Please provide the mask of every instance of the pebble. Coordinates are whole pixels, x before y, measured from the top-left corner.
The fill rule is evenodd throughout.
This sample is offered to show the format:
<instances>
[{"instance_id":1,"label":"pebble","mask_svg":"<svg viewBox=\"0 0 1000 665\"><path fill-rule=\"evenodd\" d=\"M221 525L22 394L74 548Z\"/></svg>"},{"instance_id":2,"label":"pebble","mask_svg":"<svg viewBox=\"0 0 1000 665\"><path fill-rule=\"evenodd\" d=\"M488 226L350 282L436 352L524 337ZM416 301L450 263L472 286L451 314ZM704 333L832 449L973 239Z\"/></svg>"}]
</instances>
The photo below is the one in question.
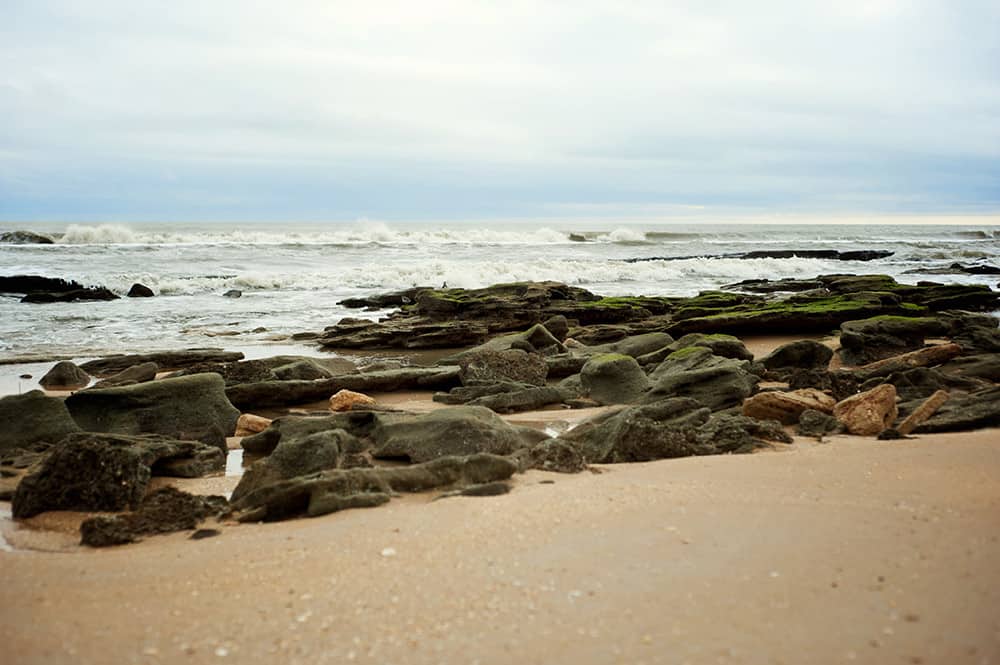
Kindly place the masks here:
<instances>
[{"instance_id":1,"label":"pebble","mask_svg":"<svg viewBox=\"0 0 1000 665\"><path fill-rule=\"evenodd\" d=\"M397 552L395 548L389 547L385 547L381 552L381 556L386 557L391 557L396 556Z\"/></svg>"}]
</instances>

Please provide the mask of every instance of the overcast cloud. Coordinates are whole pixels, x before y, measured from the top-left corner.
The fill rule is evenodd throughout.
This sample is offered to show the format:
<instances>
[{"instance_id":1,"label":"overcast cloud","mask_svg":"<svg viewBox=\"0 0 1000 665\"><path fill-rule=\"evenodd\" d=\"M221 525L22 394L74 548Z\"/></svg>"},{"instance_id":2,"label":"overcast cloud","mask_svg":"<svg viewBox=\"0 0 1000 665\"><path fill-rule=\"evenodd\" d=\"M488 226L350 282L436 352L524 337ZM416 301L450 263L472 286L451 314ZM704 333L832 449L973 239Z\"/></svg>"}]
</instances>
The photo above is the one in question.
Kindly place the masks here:
<instances>
[{"instance_id":1,"label":"overcast cloud","mask_svg":"<svg viewBox=\"0 0 1000 665\"><path fill-rule=\"evenodd\" d=\"M355 219L452 219L523 216L668 215L684 210L818 212L994 212L1000 209L1000 4L994 1L682 2L255 2L251 1L133 2L36 0L0 4L0 219Z\"/></svg>"}]
</instances>

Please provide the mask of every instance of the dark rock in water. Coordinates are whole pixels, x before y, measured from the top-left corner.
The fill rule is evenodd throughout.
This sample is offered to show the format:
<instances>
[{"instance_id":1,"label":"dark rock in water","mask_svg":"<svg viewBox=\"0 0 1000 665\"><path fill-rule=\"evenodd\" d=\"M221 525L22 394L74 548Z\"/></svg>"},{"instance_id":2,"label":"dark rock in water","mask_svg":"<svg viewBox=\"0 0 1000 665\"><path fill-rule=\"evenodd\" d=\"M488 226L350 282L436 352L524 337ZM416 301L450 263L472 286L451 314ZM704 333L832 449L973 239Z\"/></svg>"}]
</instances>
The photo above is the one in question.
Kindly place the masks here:
<instances>
[{"instance_id":1,"label":"dark rock in water","mask_svg":"<svg viewBox=\"0 0 1000 665\"><path fill-rule=\"evenodd\" d=\"M126 544L140 540L143 536L195 529L199 523L208 518L221 514L228 508L228 501L223 496L195 496L171 487L164 487L153 492L144 499L136 511L125 515L92 517L81 524L81 544L93 547L102 547Z\"/></svg>"},{"instance_id":2,"label":"dark rock in water","mask_svg":"<svg viewBox=\"0 0 1000 665\"><path fill-rule=\"evenodd\" d=\"M584 395L602 404L619 404L633 402L643 396L650 387L650 381L634 357L611 353L592 357L582 368L580 375Z\"/></svg>"},{"instance_id":3,"label":"dark rock in water","mask_svg":"<svg viewBox=\"0 0 1000 665\"><path fill-rule=\"evenodd\" d=\"M201 374L114 388L92 389L76 393L66 399L66 406L75 421L88 431L127 434L160 434L180 439L198 440L219 447L223 452L227 451L225 438L233 434L240 412L226 399L224 381L216 374Z\"/></svg>"},{"instance_id":4,"label":"dark rock in water","mask_svg":"<svg viewBox=\"0 0 1000 665\"><path fill-rule=\"evenodd\" d=\"M338 467L340 463L342 455L356 451L363 447L358 439L343 429L329 429L298 437L284 437L269 456L254 463L244 474L231 496L234 501L261 487L280 481Z\"/></svg>"},{"instance_id":5,"label":"dark rock in water","mask_svg":"<svg viewBox=\"0 0 1000 665\"><path fill-rule=\"evenodd\" d=\"M760 379L749 372L750 362L717 356L705 347L689 347L674 352L655 369L650 376L652 387L644 399L647 403L656 402L671 397L685 396L693 398L714 411L738 405L747 397L753 394Z\"/></svg>"},{"instance_id":6,"label":"dark rock in water","mask_svg":"<svg viewBox=\"0 0 1000 665\"><path fill-rule=\"evenodd\" d=\"M869 261L890 256L895 252L884 250L856 250L843 252L834 250L757 250L749 252L707 255L668 257L649 257L625 259L626 262L667 261L696 258L710 258L749 259L774 258L780 259L797 258L854 261Z\"/></svg>"},{"instance_id":7,"label":"dark rock in water","mask_svg":"<svg viewBox=\"0 0 1000 665\"><path fill-rule=\"evenodd\" d=\"M507 480L517 471L516 463L506 458L488 454L477 454L464 457L441 457L425 463L404 467L337 470L331 470L283 481L260 488L230 504L238 521L272 521L303 515L316 516L353 508L378 506L387 502L395 492L418 492L439 488L472 486Z\"/></svg>"},{"instance_id":8,"label":"dark rock in water","mask_svg":"<svg viewBox=\"0 0 1000 665\"><path fill-rule=\"evenodd\" d=\"M1000 386L994 386L962 396L953 396L945 402L935 414L914 430L916 433L962 431L1000 426Z\"/></svg>"},{"instance_id":9,"label":"dark rock in water","mask_svg":"<svg viewBox=\"0 0 1000 665\"><path fill-rule=\"evenodd\" d=\"M156 352L145 354L123 355L111 356L87 362L80 365L82 369L95 376L110 376L130 367L149 362L155 363L164 370L180 368L206 362L230 362L240 360L245 356L240 352L229 352L218 349L186 349L188 350Z\"/></svg>"},{"instance_id":10,"label":"dark rock in water","mask_svg":"<svg viewBox=\"0 0 1000 665\"><path fill-rule=\"evenodd\" d=\"M862 365L919 349L923 346L926 338L946 335L949 329L936 318L926 317L879 316L867 319L846 322L841 325L841 356L845 362L855 365Z\"/></svg>"},{"instance_id":11,"label":"dark rock in water","mask_svg":"<svg viewBox=\"0 0 1000 665\"><path fill-rule=\"evenodd\" d=\"M232 298L241 298L243 294L242 290L232 289L227 291L223 295L223 297Z\"/></svg>"},{"instance_id":12,"label":"dark rock in water","mask_svg":"<svg viewBox=\"0 0 1000 665\"><path fill-rule=\"evenodd\" d=\"M139 297L143 298L148 297L153 297L155 294L150 288L140 283L134 283L126 295L131 298L135 298Z\"/></svg>"},{"instance_id":13,"label":"dark rock in water","mask_svg":"<svg viewBox=\"0 0 1000 665\"><path fill-rule=\"evenodd\" d=\"M79 427L72 418L62 399L48 397L39 389L20 395L14 395L0 398L0 451L26 447L36 442L56 443L68 434L81 431Z\"/></svg>"},{"instance_id":14,"label":"dark rock in water","mask_svg":"<svg viewBox=\"0 0 1000 665\"><path fill-rule=\"evenodd\" d=\"M766 279L749 279L736 283L724 285L720 288L756 293L802 292L814 290L823 288L823 283L817 280L784 279L776 280L771 280Z\"/></svg>"},{"instance_id":15,"label":"dark rock in water","mask_svg":"<svg viewBox=\"0 0 1000 665\"><path fill-rule=\"evenodd\" d=\"M86 433L75 433L67 436L51 450L38 470L22 479L14 495L12 508L14 517L25 518L51 510L116 511L137 506L144 494L151 475L180 475L189 477L223 469L226 456L219 450L199 443L173 440L162 437L132 437Z\"/></svg>"},{"instance_id":16,"label":"dark rock in water","mask_svg":"<svg viewBox=\"0 0 1000 665\"><path fill-rule=\"evenodd\" d=\"M158 366L152 362L132 366L96 383L91 389L98 389L127 386L150 381L155 380L158 370Z\"/></svg>"},{"instance_id":17,"label":"dark rock in water","mask_svg":"<svg viewBox=\"0 0 1000 665\"><path fill-rule=\"evenodd\" d=\"M544 387L548 371L548 366L544 358L539 354L516 349L499 350L479 349L464 355L461 360L459 378L465 386L485 383L489 384L506 381L518 382Z\"/></svg>"},{"instance_id":18,"label":"dark rock in water","mask_svg":"<svg viewBox=\"0 0 1000 665\"><path fill-rule=\"evenodd\" d=\"M78 300L113 300L119 297L105 287L86 287L74 281L30 275L16 275L14 276L0 276L0 293L20 293L25 294L20 302L37 303L66 302Z\"/></svg>"},{"instance_id":19,"label":"dark rock in water","mask_svg":"<svg viewBox=\"0 0 1000 665\"><path fill-rule=\"evenodd\" d=\"M769 370L777 370L790 368L803 369L826 369L833 357L834 353L832 349L825 345L812 340L799 340L778 347L767 356L760 361Z\"/></svg>"},{"instance_id":20,"label":"dark rock in water","mask_svg":"<svg viewBox=\"0 0 1000 665\"><path fill-rule=\"evenodd\" d=\"M317 416L286 416L274 420L268 428L259 433L242 439L241 446L250 454L270 455L279 445L287 445L293 448L296 443L316 433L342 429L356 438L369 438L376 425L376 413L371 411L348 411L331 415ZM348 453L358 453L361 449L342 451Z\"/></svg>"},{"instance_id":21,"label":"dark rock in water","mask_svg":"<svg viewBox=\"0 0 1000 665\"><path fill-rule=\"evenodd\" d=\"M970 265L968 266L955 262L946 267L913 269L905 271L908 274L962 274L993 275L1000 274L1000 267L985 264L981 265Z\"/></svg>"},{"instance_id":22,"label":"dark rock in water","mask_svg":"<svg viewBox=\"0 0 1000 665\"><path fill-rule=\"evenodd\" d=\"M383 392L412 389L433 390L446 390L459 385L459 366L444 366L427 368L419 367L351 373L318 380L266 381L228 386L226 393L233 404L244 410L291 405L324 400L343 389L364 393Z\"/></svg>"},{"instance_id":23,"label":"dark rock in water","mask_svg":"<svg viewBox=\"0 0 1000 665\"><path fill-rule=\"evenodd\" d=\"M575 233L570 233L568 237L569 240L575 242L587 242L587 238L584 235Z\"/></svg>"},{"instance_id":24,"label":"dark rock in water","mask_svg":"<svg viewBox=\"0 0 1000 665\"><path fill-rule=\"evenodd\" d=\"M844 425L833 416L816 410L808 409L800 414L799 420L798 433L803 436L808 436L820 439L825 435L843 433L845 429Z\"/></svg>"},{"instance_id":25,"label":"dark rock in water","mask_svg":"<svg viewBox=\"0 0 1000 665\"><path fill-rule=\"evenodd\" d=\"M21 230L0 233L0 243L15 244L53 244L54 240L49 236L29 231Z\"/></svg>"},{"instance_id":26,"label":"dark rock in water","mask_svg":"<svg viewBox=\"0 0 1000 665\"><path fill-rule=\"evenodd\" d=\"M71 361L59 361L39 380L39 384L48 389L68 388L73 389L83 387L89 384L90 380L90 376L83 370Z\"/></svg>"},{"instance_id":27,"label":"dark rock in water","mask_svg":"<svg viewBox=\"0 0 1000 665\"><path fill-rule=\"evenodd\" d=\"M428 286L426 287L416 287L402 291L378 295L362 298L350 298L338 302L339 305L349 308L361 309L362 308L372 308L381 309L409 305L415 302L418 293L427 290L433 290L433 287Z\"/></svg>"},{"instance_id":28,"label":"dark rock in water","mask_svg":"<svg viewBox=\"0 0 1000 665\"><path fill-rule=\"evenodd\" d=\"M478 453L488 453L498 455L508 455L528 445L519 432L489 409L479 406L457 406L415 416L407 415L398 416L380 415L372 437L375 444L372 454L377 458L405 458L412 462L423 462L446 456L467 455Z\"/></svg>"}]
</instances>

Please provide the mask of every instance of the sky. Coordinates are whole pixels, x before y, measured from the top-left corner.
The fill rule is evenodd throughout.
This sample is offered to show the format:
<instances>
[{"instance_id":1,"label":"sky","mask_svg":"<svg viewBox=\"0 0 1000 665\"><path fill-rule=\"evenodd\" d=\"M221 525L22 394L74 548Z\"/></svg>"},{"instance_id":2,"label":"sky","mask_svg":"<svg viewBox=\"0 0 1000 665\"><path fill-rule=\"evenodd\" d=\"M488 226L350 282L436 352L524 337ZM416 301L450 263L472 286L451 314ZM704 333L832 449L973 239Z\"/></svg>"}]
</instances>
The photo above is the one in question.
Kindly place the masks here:
<instances>
[{"instance_id":1,"label":"sky","mask_svg":"<svg viewBox=\"0 0 1000 665\"><path fill-rule=\"evenodd\" d=\"M835 2L745 1L379 2L212 0L157 2L0 0L0 220L132 221L153 220L407 220L617 216L660 218L691 214L994 213L1000 210L1000 1L842 0Z\"/></svg>"}]
</instances>

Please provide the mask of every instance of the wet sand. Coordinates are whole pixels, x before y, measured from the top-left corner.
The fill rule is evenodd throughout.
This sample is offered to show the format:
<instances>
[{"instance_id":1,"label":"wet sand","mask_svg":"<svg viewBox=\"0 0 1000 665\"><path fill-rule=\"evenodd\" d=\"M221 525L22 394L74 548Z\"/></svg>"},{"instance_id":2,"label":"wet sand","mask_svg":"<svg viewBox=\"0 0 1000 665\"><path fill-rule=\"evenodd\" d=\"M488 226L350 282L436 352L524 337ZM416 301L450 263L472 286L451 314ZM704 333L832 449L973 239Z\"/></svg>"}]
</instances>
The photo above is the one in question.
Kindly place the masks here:
<instances>
[{"instance_id":1,"label":"wet sand","mask_svg":"<svg viewBox=\"0 0 1000 665\"><path fill-rule=\"evenodd\" d=\"M512 663L990 663L1000 655L1000 429L889 442L838 436L826 445L800 439L795 445L747 456L721 456L602 467L603 473L569 475L529 472L506 497L434 500L424 495L395 500L385 507L266 525L224 525L219 537L191 542L184 533L154 537L133 546L59 554L24 551L0 553L0 638L7 663L239 662L244 663Z\"/></svg>"}]
</instances>

